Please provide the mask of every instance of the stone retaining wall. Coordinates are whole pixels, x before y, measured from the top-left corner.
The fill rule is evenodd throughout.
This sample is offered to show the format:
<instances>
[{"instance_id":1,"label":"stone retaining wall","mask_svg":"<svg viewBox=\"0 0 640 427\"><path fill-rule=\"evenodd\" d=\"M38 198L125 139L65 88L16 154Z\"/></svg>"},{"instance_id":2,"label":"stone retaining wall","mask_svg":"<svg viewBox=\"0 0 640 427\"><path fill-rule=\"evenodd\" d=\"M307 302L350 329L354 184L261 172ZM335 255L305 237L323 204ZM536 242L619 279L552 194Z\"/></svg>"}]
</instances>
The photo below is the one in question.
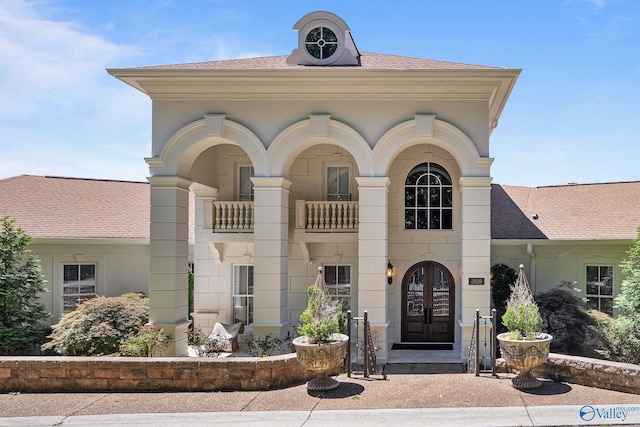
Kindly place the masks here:
<instances>
[{"instance_id":1,"label":"stone retaining wall","mask_svg":"<svg viewBox=\"0 0 640 427\"><path fill-rule=\"evenodd\" d=\"M539 378L548 378L553 380L629 393L640 394L640 365L621 363L589 358L551 353L546 363L532 372ZM509 368L505 366L503 359L498 359L498 367L500 372L509 372Z\"/></svg>"},{"instance_id":2,"label":"stone retaining wall","mask_svg":"<svg viewBox=\"0 0 640 427\"><path fill-rule=\"evenodd\" d=\"M135 392L247 390L266 390L302 384L316 376L313 372L307 370L300 365L294 353L266 358L183 358L83 357L0 357L0 392Z\"/></svg>"}]
</instances>

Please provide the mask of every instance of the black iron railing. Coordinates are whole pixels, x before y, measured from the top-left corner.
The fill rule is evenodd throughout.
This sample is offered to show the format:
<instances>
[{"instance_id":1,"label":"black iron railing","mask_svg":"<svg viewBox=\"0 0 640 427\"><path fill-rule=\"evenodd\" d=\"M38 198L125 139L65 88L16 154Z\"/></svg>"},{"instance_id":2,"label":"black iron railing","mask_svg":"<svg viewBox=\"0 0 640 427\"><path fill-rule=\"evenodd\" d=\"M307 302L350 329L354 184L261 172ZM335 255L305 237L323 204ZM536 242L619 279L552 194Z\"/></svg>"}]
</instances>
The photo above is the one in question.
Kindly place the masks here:
<instances>
[{"instance_id":1,"label":"black iron railing","mask_svg":"<svg viewBox=\"0 0 640 427\"><path fill-rule=\"evenodd\" d=\"M468 353L468 372L473 373L477 376L481 373L491 373L494 377L496 373L497 338L496 337L497 324L496 322L497 312L495 308L491 312L491 316L481 316L479 308L476 310L472 335ZM484 331L481 337L481 329Z\"/></svg>"}]
</instances>

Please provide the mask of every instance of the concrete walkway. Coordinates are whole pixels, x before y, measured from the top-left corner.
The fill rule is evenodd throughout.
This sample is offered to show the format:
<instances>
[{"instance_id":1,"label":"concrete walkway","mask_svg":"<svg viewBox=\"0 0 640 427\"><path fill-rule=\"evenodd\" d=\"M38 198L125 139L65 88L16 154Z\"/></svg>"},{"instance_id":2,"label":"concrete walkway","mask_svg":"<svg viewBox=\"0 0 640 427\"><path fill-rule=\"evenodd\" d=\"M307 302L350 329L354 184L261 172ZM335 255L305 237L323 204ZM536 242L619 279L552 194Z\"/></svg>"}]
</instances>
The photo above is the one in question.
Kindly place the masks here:
<instances>
[{"instance_id":1,"label":"concrete walkway","mask_svg":"<svg viewBox=\"0 0 640 427\"><path fill-rule=\"evenodd\" d=\"M341 386L336 390L323 393L309 393L304 385L278 390L254 392L170 393L110 393L0 394L0 426L116 426L131 425L176 426L195 425L278 426L381 426L396 425L481 426L606 425L617 424L640 425L640 396L545 380L542 388L529 392L514 390L509 383L511 375L501 374L497 379L485 374L477 378L471 374L389 374L386 381L379 376L369 379L340 375Z\"/></svg>"}]
</instances>

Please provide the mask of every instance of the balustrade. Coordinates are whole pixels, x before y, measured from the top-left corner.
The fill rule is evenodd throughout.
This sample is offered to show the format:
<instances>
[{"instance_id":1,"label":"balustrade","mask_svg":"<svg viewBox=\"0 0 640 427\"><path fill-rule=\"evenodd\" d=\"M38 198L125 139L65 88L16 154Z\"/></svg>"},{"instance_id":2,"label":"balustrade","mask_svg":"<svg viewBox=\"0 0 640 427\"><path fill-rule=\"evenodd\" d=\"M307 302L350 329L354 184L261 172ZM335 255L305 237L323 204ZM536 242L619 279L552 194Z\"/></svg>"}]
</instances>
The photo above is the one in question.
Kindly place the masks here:
<instances>
[{"instance_id":1,"label":"balustrade","mask_svg":"<svg viewBox=\"0 0 640 427\"><path fill-rule=\"evenodd\" d=\"M302 228L312 232L356 231L358 227L358 223L359 207L358 202L340 201L310 201L298 200L296 203L296 228Z\"/></svg>"},{"instance_id":2,"label":"balustrade","mask_svg":"<svg viewBox=\"0 0 640 427\"><path fill-rule=\"evenodd\" d=\"M226 201L215 201L213 204L213 225L214 231L218 232L223 231L227 232L232 231L244 231L246 232L253 231L254 225L254 202Z\"/></svg>"}]
</instances>

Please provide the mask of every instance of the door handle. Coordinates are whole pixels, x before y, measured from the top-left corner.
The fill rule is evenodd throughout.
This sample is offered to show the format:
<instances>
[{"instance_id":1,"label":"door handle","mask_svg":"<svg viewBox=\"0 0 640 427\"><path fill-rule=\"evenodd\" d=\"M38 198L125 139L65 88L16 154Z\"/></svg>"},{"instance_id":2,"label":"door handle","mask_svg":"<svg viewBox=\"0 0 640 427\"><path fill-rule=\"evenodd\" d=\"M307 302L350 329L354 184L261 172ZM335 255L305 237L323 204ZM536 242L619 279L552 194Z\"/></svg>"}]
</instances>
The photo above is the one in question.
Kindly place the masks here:
<instances>
[{"instance_id":1,"label":"door handle","mask_svg":"<svg viewBox=\"0 0 640 427\"><path fill-rule=\"evenodd\" d=\"M432 308L428 308L428 324L431 324L432 322Z\"/></svg>"}]
</instances>

